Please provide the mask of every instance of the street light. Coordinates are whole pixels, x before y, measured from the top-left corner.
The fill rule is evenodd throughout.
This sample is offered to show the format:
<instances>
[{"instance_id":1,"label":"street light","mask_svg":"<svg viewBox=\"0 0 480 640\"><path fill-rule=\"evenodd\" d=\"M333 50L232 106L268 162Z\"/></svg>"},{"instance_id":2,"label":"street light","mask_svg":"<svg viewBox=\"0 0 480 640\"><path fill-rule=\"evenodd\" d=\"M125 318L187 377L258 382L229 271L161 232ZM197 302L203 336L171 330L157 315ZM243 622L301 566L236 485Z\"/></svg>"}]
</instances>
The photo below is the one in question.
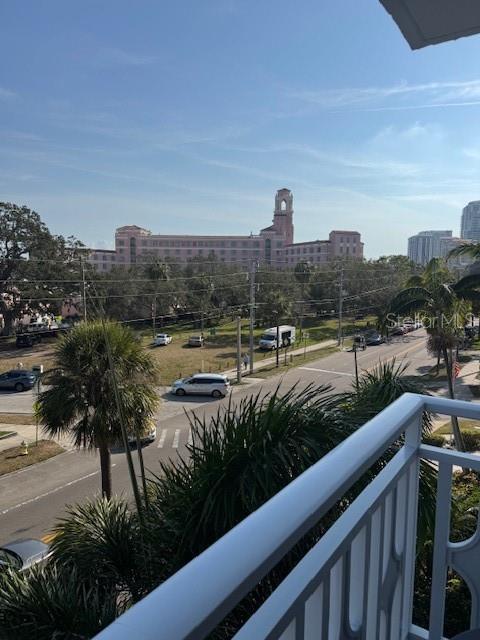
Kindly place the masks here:
<instances>
[{"instance_id":1,"label":"street light","mask_svg":"<svg viewBox=\"0 0 480 640\"><path fill-rule=\"evenodd\" d=\"M358 374L357 351L359 349L365 350L366 344L365 337L360 335L356 335L358 336L354 336L353 341L352 350L354 354L355 375L356 383L356 389L358 393L359 379Z\"/></svg>"}]
</instances>

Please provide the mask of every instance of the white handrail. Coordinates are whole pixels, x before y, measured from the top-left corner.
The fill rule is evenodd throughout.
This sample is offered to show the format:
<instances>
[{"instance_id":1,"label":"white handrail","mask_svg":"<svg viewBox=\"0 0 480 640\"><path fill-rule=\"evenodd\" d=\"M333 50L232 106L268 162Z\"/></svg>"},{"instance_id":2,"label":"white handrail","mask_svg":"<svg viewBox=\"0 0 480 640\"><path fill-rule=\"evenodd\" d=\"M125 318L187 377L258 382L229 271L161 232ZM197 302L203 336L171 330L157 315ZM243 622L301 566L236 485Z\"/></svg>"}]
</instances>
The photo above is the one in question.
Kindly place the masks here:
<instances>
[{"instance_id":1,"label":"white handrail","mask_svg":"<svg viewBox=\"0 0 480 640\"><path fill-rule=\"evenodd\" d=\"M449 415L480 419L480 405L442 398L407 393L367 423L210 547L135 605L97 636L97 640L160 640L198 639L205 637L327 511L408 427L416 416L420 430L422 412L426 410ZM443 455L423 446L425 454ZM407 438L405 447L416 446L410 443Z\"/></svg>"},{"instance_id":2,"label":"white handrail","mask_svg":"<svg viewBox=\"0 0 480 640\"><path fill-rule=\"evenodd\" d=\"M423 410L425 397L414 394L406 394L377 415L210 547L135 605L96 637L100 640L126 640L139 635L141 629L141 640L158 640L160 628L162 639L202 638L217 625L223 618L328 510L381 455L399 436L413 417ZM179 612L179 602L184 604Z\"/></svg>"}]
</instances>

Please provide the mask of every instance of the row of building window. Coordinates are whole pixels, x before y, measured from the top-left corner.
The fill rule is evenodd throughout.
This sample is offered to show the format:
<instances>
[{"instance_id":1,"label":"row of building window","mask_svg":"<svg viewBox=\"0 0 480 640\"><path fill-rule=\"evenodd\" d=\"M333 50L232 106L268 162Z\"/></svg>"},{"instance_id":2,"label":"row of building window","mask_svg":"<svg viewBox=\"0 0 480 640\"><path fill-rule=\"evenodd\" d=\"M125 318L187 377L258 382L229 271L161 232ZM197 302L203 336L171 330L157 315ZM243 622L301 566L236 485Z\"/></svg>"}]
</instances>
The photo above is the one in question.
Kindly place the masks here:
<instances>
[{"instance_id":1,"label":"row of building window","mask_svg":"<svg viewBox=\"0 0 480 640\"><path fill-rule=\"evenodd\" d=\"M294 247L286 250L286 255L298 255L301 253L305 254L308 253L312 253L316 252L319 253L324 252L328 252L328 245L318 245L316 246Z\"/></svg>"},{"instance_id":2,"label":"row of building window","mask_svg":"<svg viewBox=\"0 0 480 640\"><path fill-rule=\"evenodd\" d=\"M342 235L340 238L340 242L342 243L344 242L348 243L353 242L351 243L356 244L356 242L357 238L355 237L347 236L345 239Z\"/></svg>"},{"instance_id":3,"label":"row of building window","mask_svg":"<svg viewBox=\"0 0 480 640\"><path fill-rule=\"evenodd\" d=\"M234 247L249 247L260 248L260 241L258 240L235 241L235 240L230 241L184 240L153 240L141 239L141 247L209 247L213 248ZM117 239L117 247L125 247L125 241L122 239ZM283 246L283 241L278 240L276 246L280 248Z\"/></svg>"},{"instance_id":4,"label":"row of building window","mask_svg":"<svg viewBox=\"0 0 480 640\"><path fill-rule=\"evenodd\" d=\"M93 261L105 261L109 260L111 261L115 261L115 254L92 254L91 257Z\"/></svg>"}]
</instances>

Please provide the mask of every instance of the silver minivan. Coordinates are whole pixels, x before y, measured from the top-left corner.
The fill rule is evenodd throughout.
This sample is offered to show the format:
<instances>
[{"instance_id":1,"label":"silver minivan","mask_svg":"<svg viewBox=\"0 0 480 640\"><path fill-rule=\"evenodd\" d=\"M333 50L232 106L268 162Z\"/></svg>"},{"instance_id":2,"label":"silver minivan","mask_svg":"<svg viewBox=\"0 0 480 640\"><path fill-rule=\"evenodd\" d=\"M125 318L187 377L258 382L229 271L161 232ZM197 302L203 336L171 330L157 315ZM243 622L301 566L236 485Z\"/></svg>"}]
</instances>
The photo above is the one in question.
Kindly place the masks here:
<instances>
[{"instance_id":1,"label":"silver minivan","mask_svg":"<svg viewBox=\"0 0 480 640\"><path fill-rule=\"evenodd\" d=\"M217 398L225 397L230 392L230 384L228 378L221 374L213 374L199 373L187 378L176 380L172 385L171 392L178 396L183 396L189 394L208 395Z\"/></svg>"}]
</instances>

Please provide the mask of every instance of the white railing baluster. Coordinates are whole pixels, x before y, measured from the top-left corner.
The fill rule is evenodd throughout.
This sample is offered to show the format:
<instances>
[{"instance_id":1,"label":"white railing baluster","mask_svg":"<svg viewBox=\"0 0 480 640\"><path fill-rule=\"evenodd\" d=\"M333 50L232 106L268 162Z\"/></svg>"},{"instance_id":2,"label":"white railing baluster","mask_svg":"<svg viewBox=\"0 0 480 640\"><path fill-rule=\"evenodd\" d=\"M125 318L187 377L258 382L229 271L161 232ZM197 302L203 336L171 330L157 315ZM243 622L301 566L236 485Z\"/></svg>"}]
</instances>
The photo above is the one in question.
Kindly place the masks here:
<instances>
[{"instance_id":1,"label":"white railing baluster","mask_svg":"<svg viewBox=\"0 0 480 640\"><path fill-rule=\"evenodd\" d=\"M342 556L335 564L330 573L330 594L329 617L328 640L341 640L341 636L343 617L343 588L344 566L344 559Z\"/></svg>"},{"instance_id":2,"label":"white railing baluster","mask_svg":"<svg viewBox=\"0 0 480 640\"><path fill-rule=\"evenodd\" d=\"M319 640L319 632L322 628L323 610L323 582L312 594L305 603L305 621L304 640Z\"/></svg>"},{"instance_id":3,"label":"white railing baluster","mask_svg":"<svg viewBox=\"0 0 480 640\"><path fill-rule=\"evenodd\" d=\"M443 636L445 600L445 588L447 569L447 545L449 540L452 473L452 464L442 461L439 465L437 484L437 491L434 547L432 569L432 580L430 614L430 631L429 640L441 640Z\"/></svg>"},{"instance_id":4,"label":"white railing baluster","mask_svg":"<svg viewBox=\"0 0 480 640\"><path fill-rule=\"evenodd\" d=\"M473 559L479 539L453 546L449 541L452 464L480 471L480 457L421 444L422 415L424 410L480 420L480 406L473 403L405 394L248 517L102 632L96 640L158 640L159 633L169 640L203 640L215 627L323 517L390 448L393 443L398 443L398 451L328 530L299 561L296 566L236 634L236 640L343 640L348 637L359 640L441 640L444 621L444 591L448 560L455 567L480 574ZM439 469L431 602L430 631L422 630L412 624L412 610L418 503L419 466L421 458L432 460ZM183 602L182 611L178 611L178 602ZM477 589L477 577L471 583Z\"/></svg>"},{"instance_id":5,"label":"white railing baluster","mask_svg":"<svg viewBox=\"0 0 480 640\"><path fill-rule=\"evenodd\" d=\"M371 517L371 536L369 560L368 600L367 606L366 627L365 638L377 638L378 629L380 581L381 565L380 559L382 546L381 546L383 522L382 507L378 507Z\"/></svg>"},{"instance_id":6,"label":"white railing baluster","mask_svg":"<svg viewBox=\"0 0 480 640\"><path fill-rule=\"evenodd\" d=\"M365 594L367 566L367 527L363 527L352 542L348 556L348 579L346 599L349 625L353 632L360 630L364 621Z\"/></svg>"}]
</instances>

